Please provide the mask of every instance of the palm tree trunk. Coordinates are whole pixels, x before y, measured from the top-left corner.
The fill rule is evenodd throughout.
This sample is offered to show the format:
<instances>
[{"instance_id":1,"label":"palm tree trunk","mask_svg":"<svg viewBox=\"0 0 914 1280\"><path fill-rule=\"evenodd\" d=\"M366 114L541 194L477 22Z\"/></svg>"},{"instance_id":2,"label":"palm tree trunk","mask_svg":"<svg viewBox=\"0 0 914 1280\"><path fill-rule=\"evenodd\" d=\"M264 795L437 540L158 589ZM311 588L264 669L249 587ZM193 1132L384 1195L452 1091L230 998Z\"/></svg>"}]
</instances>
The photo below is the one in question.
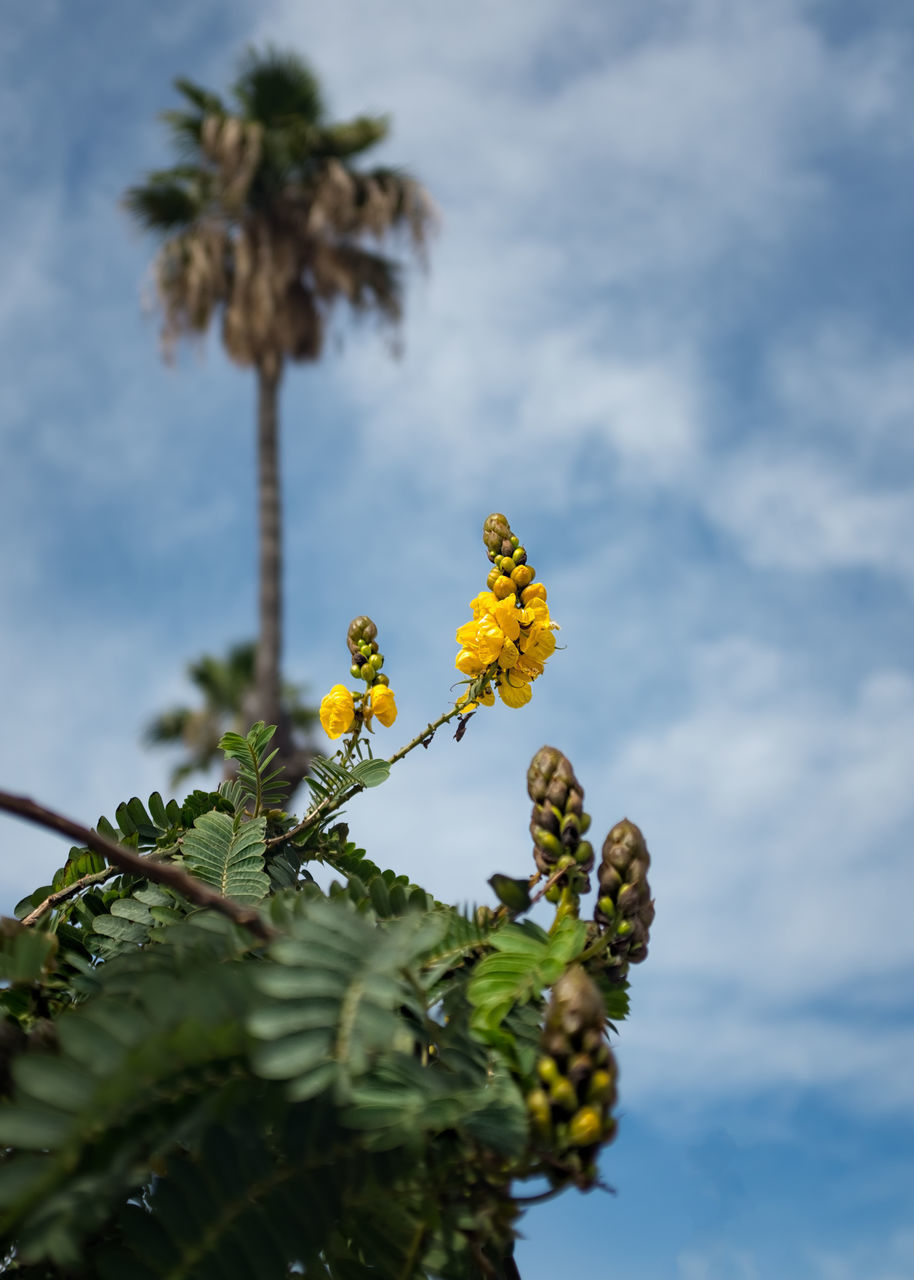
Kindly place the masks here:
<instances>
[{"instance_id":1,"label":"palm tree trunk","mask_svg":"<svg viewBox=\"0 0 914 1280\"><path fill-rule=\"evenodd\" d=\"M282 369L263 363L258 366L258 433L257 437L259 530L259 629L255 668L256 718L279 727L280 751L285 735L280 706L282 633L282 564L281 503L278 452L278 394Z\"/></svg>"}]
</instances>

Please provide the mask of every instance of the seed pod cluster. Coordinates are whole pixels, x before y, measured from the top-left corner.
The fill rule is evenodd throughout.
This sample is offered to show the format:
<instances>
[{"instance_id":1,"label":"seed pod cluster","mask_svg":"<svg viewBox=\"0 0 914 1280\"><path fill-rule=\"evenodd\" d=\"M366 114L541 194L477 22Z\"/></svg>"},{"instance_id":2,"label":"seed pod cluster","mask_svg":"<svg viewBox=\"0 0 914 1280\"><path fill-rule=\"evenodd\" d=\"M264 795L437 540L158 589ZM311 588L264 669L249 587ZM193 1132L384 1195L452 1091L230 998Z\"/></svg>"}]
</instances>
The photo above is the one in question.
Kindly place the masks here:
<instances>
[{"instance_id":1,"label":"seed pod cluster","mask_svg":"<svg viewBox=\"0 0 914 1280\"><path fill-rule=\"evenodd\" d=\"M641 830L626 818L612 828L604 842L598 875L599 887L594 919L604 933L611 933L612 939L607 949L605 964L613 977L623 978L630 964L642 962L647 957L650 926L654 918L654 907L647 875L650 864L650 856Z\"/></svg>"},{"instance_id":2,"label":"seed pod cluster","mask_svg":"<svg viewBox=\"0 0 914 1280\"><path fill-rule=\"evenodd\" d=\"M573 965L556 981L546 1015L537 1068L537 1082L527 1095L527 1107L535 1142L548 1146L555 1181L573 1180L582 1190L592 1186L597 1179L596 1157L600 1147L613 1139L617 1126L611 1111L616 1101L617 1065L605 1037L606 1015L600 990L580 965Z\"/></svg>"},{"instance_id":3,"label":"seed pod cluster","mask_svg":"<svg viewBox=\"0 0 914 1280\"><path fill-rule=\"evenodd\" d=\"M535 570L528 564L526 551L512 531L506 517L500 513L493 513L484 521L483 538L489 559L493 564L486 581L487 588L500 600L512 594L519 596L535 579Z\"/></svg>"},{"instance_id":4,"label":"seed pod cluster","mask_svg":"<svg viewBox=\"0 0 914 1280\"><path fill-rule=\"evenodd\" d=\"M389 685L389 678L381 672L384 661L377 642L377 626L367 615L360 615L352 620L347 631L347 644L353 660L350 670L353 677L365 679L367 688L377 684Z\"/></svg>"},{"instance_id":5,"label":"seed pod cluster","mask_svg":"<svg viewBox=\"0 0 914 1280\"><path fill-rule=\"evenodd\" d=\"M594 864L594 852L590 842L581 838L590 826L590 816L583 811L583 790L575 775L570 762L556 747L544 746L533 757L527 773L528 794L534 803L530 825L530 831L534 844L534 859L539 871L549 878L563 865L568 868L568 874L559 878L547 893L547 900L558 901L563 888L569 886L578 894L588 893L590 886L589 874Z\"/></svg>"}]
</instances>

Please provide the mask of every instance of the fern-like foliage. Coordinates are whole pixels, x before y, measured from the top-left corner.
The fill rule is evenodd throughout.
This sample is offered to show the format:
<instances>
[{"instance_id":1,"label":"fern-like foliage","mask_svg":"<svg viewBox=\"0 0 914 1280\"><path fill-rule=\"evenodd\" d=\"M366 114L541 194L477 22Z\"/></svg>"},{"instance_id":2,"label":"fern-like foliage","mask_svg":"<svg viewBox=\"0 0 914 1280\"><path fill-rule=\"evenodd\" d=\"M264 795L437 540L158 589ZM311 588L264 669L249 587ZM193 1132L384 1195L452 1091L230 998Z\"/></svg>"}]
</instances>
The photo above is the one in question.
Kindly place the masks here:
<instances>
[{"instance_id":1,"label":"fern-like foliage","mask_svg":"<svg viewBox=\"0 0 914 1280\"><path fill-rule=\"evenodd\" d=\"M245 736L232 732L224 733L218 745L227 758L237 762L237 786L228 788L238 811L246 806L255 818L269 809L278 807L288 794L288 786L282 779L283 767L269 768L278 750L268 751L268 746L275 733L275 726L268 726L258 721Z\"/></svg>"},{"instance_id":2,"label":"fern-like foliage","mask_svg":"<svg viewBox=\"0 0 914 1280\"><path fill-rule=\"evenodd\" d=\"M613 1076L594 987L569 1022L547 1008L548 990L574 969L591 972L610 1020L628 1013L627 984L602 968L600 935L564 907L548 932L531 921L512 921L511 904L466 913L443 904L404 875L378 867L331 817L349 794L384 781L389 764L368 758L351 766L319 760L310 779L312 807L301 822L271 807L279 796L266 727L222 740L239 776L214 792L195 791L182 802L132 798L99 831L148 855L150 875L118 873L86 849L73 849L53 883L20 905L20 915L44 904L39 926L0 922L0 1272L36 1280L279 1280L295 1274L334 1280L519 1280L511 1257L519 1212L514 1188L527 1177L592 1186L594 1155L608 1135ZM260 927L253 933L155 881L154 861L164 857L233 902L257 909ZM338 876L324 891L307 869L318 862ZM572 1042L582 1013L592 1019L587 1035Z\"/></svg>"},{"instance_id":3,"label":"fern-like foliage","mask_svg":"<svg viewBox=\"0 0 914 1280\"><path fill-rule=\"evenodd\" d=\"M262 817L246 822L218 812L210 812L200 816L183 839L184 868L215 889L222 895L244 904L255 904L261 901L270 890L270 881L263 871L265 846L264 835L265 822Z\"/></svg>"}]
</instances>

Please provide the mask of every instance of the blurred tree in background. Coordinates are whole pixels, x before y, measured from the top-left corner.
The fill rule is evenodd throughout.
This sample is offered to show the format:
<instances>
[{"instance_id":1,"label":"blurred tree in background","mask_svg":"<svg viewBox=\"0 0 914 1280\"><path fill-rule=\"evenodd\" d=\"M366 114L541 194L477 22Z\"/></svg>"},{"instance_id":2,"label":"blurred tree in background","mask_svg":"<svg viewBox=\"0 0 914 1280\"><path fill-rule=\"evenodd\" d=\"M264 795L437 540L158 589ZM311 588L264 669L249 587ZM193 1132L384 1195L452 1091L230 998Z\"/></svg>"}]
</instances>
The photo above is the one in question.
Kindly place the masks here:
<instances>
[{"instance_id":1,"label":"blurred tree in background","mask_svg":"<svg viewBox=\"0 0 914 1280\"><path fill-rule=\"evenodd\" d=\"M223 760L220 740L226 731L243 732L246 728L247 703L254 684L256 646L252 643L242 643L231 648L224 660L206 654L188 666L188 678L202 696L202 705L195 707L174 707L160 714L146 727L145 739L152 745L183 744L187 754L171 773L171 785L176 786L191 774L208 770L214 764ZM306 733L317 723L317 710L304 704L300 687L283 682L281 686L281 702L283 713L292 729ZM301 754L314 752L313 746L297 743L296 749Z\"/></svg>"},{"instance_id":2,"label":"blurred tree in background","mask_svg":"<svg viewBox=\"0 0 914 1280\"><path fill-rule=\"evenodd\" d=\"M277 725L277 746L290 783L295 787L307 771L310 754L296 745L282 695L281 661L283 636L281 511L278 448L278 394L286 362L320 358L332 310L339 301L396 326L402 311L401 265L396 258L376 250L381 243L396 242L421 253L434 218L430 196L414 178L389 167L360 170L354 162L389 133L387 118L363 116L339 124L328 121L317 77L296 54L250 50L245 55L228 105L217 95L182 77L174 82L186 105L163 114L178 161L172 168L152 172L125 193L125 205L138 224L162 237L155 263L155 279L164 316L163 337L167 354L178 339L203 334L217 315L221 318L223 344L232 361L256 371L259 529L259 626L253 683L246 710L248 723L259 719Z\"/></svg>"}]
</instances>

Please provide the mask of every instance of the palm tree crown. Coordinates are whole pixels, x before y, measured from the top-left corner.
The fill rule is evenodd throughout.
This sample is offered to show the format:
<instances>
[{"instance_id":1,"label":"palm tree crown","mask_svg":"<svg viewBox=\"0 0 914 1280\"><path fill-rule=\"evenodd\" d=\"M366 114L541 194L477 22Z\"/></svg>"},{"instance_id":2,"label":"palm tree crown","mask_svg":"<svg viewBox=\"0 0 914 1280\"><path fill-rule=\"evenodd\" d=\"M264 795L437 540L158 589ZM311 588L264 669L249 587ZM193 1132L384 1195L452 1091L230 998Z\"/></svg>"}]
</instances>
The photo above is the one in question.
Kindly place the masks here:
<instances>
[{"instance_id":1,"label":"palm tree crown","mask_svg":"<svg viewBox=\"0 0 914 1280\"><path fill-rule=\"evenodd\" d=\"M245 721L245 701L255 675L255 646L251 642L232 646L224 660L207 654L189 665L188 676L202 697L202 705L195 707L175 707L158 715L146 726L145 739L150 745L183 744L187 753L172 771L171 782L174 787L194 773L207 771L217 762L225 762L219 743L226 730L244 734L248 727ZM301 687L283 683L281 696L284 710L293 727L306 733L318 723L317 709L303 703ZM224 766L224 776L232 776L231 762ZM304 749L313 755L315 750L309 743Z\"/></svg>"},{"instance_id":2,"label":"palm tree crown","mask_svg":"<svg viewBox=\"0 0 914 1280\"><path fill-rule=\"evenodd\" d=\"M234 362L255 368L258 383L259 619L255 679L247 717L278 725L277 744L291 782L300 781L309 758L296 751L281 700L282 593L280 496L278 450L278 391L285 362L316 360L321 353L329 318L336 301L396 324L402 312L399 260L379 251L380 241L395 235L420 255L435 215L431 199L419 182L392 168L357 169L352 162L388 134L387 118L362 116L341 124L327 121L317 78L298 56L269 49L264 53L248 50L232 90L232 104L186 79L175 80L186 105L163 114L180 163L147 175L144 183L127 190L124 204L139 224L162 237L154 273L164 314L163 335L167 354L179 338L203 333L221 312L223 345Z\"/></svg>"},{"instance_id":3,"label":"palm tree crown","mask_svg":"<svg viewBox=\"0 0 914 1280\"><path fill-rule=\"evenodd\" d=\"M229 109L218 96L181 77L174 82L189 106L162 113L181 163L147 175L145 184L128 188L124 204L141 225L164 236L154 271L163 311L165 344L207 330L216 310L222 309L223 342L232 360L276 375L286 360L314 360L320 355L332 303L343 300L359 311L373 310L386 320L399 321L401 310L399 262L365 246L399 230L420 253L435 213L425 188L403 172L389 168L358 171L350 162L386 136L390 125L386 117L361 116L346 123L327 123L317 78L298 56L269 49L264 55L250 50L233 89L234 109Z\"/></svg>"}]
</instances>

